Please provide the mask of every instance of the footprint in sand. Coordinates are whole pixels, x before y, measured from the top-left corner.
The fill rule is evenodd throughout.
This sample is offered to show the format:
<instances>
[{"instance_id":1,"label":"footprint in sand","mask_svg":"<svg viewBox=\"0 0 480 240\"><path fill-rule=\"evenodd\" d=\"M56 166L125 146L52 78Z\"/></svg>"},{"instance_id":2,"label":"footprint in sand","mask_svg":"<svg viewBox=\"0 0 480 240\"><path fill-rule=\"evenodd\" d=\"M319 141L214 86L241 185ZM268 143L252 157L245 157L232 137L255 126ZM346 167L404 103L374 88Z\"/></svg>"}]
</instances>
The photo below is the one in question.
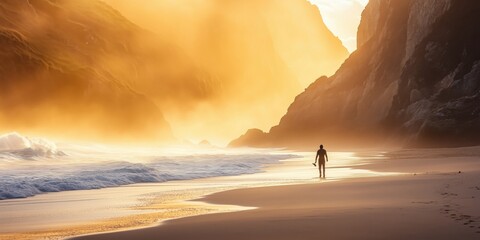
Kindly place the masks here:
<instances>
[{"instance_id":1,"label":"footprint in sand","mask_svg":"<svg viewBox=\"0 0 480 240\"><path fill-rule=\"evenodd\" d=\"M462 224L469 229L472 229L475 233L480 234L480 217L468 215L469 214L464 214L462 205L456 202L461 194L455 192L450 190L452 186L448 184L444 186L444 189L439 191L441 198L440 212L458 224ZM471 195L463 196L463 199L478 199L478 195L477 197L475 193ZM480 191L480 186L472 186L470 185L469 189L476 191ZM417 203L423 203L421 202L414 202Z\"/></svg>"}]
</instances>

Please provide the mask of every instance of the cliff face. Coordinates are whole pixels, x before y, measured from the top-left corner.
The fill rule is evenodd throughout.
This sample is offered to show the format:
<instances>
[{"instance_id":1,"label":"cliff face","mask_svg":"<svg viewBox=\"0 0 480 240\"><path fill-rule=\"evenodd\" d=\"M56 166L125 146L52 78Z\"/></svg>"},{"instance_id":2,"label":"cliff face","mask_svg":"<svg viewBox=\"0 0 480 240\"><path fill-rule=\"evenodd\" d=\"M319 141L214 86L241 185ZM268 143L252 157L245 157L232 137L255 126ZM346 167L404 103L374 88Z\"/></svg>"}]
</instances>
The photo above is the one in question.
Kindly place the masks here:
<instances>
[{"instance_id":1,"label":"cliff face","mask_svg":"<svg viewBox=\"0 0 480 240\"><path fill-rule=\"evenodd\" d=\"M475 26L480 20L478 13L480 3L473 1L449 0L433 1L415 0L405 1L371 0L363 13L358 35L358 50L354 52L331 78L320 78L295 99L278 125L272 128L269 133L243 136L231 143L234 145L248 145L254 139L270 145L291 146L305 142L328 142L334 145L341 145L349 143L357 145L368 145L377 144L379 140L398 139L404 144L416 146L447 144L475 144L480 143L477 133L480 125L478 101L479 89L479 40L480 31Z\"/></svg>"},{"instance_id":2,"label":"cliff face","mask_svg":"<svg viewBox=\"0 0 480 240\"><path fill-rule=\"evenodd\" d=\"M163 140L172 138L169 126L158 107L147 97L139 93L148 88L154 88L165 95L170 91L176 91L174 85L181 81L194 81L195 70L177 48L165 43L154 46L149 44L158 38L134 25L109 6L99 1L62 1L38 0L22 1L8 0L0 2L0 125L3 130L31 131L42 134L48 133L64 137L75 137L120 138L143 137ZM168 72L169 65L177 63L192 73L182 75ZM205 89L202 85L196 89Z\"/></svg>"},{"instance_id":3,"label":"cliff face","mask_svg":"<svg viewBox=\"0 0 480 240\"><path fill-rule=\"evenodd\" d=\"M432 26L422 31L411 31L416 47L407 48L407 53L397 94L394 98L387 121L391 125L400 127L399 132L407 134L408 143L414 145L442 145L451 146L479 144L480 116L480 47L480 30L477 25L480 21L478 13L480 9L480 3L475 1L433 1L436 3L428 12L419 10L424 7L420 3L413 6L414 11L425 16L425 19L412 18L409 27L416 28L423 25Z\"/></svg>"}]
</instances>

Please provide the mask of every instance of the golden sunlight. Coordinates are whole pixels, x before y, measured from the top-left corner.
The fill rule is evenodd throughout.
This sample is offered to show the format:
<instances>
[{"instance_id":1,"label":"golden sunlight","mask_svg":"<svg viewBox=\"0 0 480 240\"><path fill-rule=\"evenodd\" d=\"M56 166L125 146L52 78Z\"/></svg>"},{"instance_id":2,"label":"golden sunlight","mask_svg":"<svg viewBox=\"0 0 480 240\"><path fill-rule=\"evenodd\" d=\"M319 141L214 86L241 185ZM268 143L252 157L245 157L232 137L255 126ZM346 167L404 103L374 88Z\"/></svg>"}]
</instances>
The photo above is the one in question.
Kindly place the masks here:
<instances>
[{"instance_id":1,"label":"golden sunlight","mask_svg":"<svg viewBox=\"0 0 480 240\"><path fill-rule=\"evenodd\" d=\"M1 0L0 5L0 239L138 240L143 239L181 240L380 239L480 239L480 47L480 1L448 0Z\"/></svg>"},{"instance_id":2,"label":"golden sunlight","mask_svg":"<svg viewBox=\"0 0 480 240\"><path fill-rule=\"evenodd\" d=\"M12 59L4 66L22 64L23 56L16 56L20 51L30 58L31 64L23 64L21 69L5 73L9 83L3 88L3 102L7 107L0 115L1 128L6 131L12 129L26 133L76 139L110 141L144 141L177 142L190 141L195 143L204 140L223 146L253 126L266 130L278 122L296 95L322 75L332 75L348 56L348 51L324 23L319 9L305 0L285 1L226 1L194 0L186 2L170 0L155 1L147 0L132 1L121 0L91 1L63 1L60 8L51 2L47 4L33 3L41 14L37 14L30 8L20 7L21 3L16 4L21 14L6 12L5 17L14 24L9 34L32 46L16 51L5 51ZM39 92L34 86L41 81L48 81Z\"/></svg>"}]
</instances>

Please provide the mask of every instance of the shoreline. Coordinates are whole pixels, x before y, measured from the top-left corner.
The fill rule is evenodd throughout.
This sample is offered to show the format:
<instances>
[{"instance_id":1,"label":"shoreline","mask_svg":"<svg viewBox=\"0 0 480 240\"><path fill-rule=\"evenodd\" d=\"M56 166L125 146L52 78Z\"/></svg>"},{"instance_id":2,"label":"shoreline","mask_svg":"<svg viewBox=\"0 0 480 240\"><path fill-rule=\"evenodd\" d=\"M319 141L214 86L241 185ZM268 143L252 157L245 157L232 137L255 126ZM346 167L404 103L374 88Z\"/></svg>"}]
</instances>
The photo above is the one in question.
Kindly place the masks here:
<instances>
[{"instance_id":1,"label":"shoreline","mask_svg":"<svg viewBox=\"0 0 480 240\"><path fill-rule=\"evenodd\" d=\"M88 195L101 195L112 194L117 197L119 192L137 190L142 193L144 187L151 192L159 191L159 186L171 185L170 189L183 185L196 185L197 190L192 190L192 186L188 186L184 195L179 197L179 191L173 191L172 199L168 199L168 196L159 196L154 194L146 197L146 201L132 209L138 212L131 214L126 214L119 217L90 221L79 224L69 224L47 230L33 231L18 233L0 233L0 238L5 237L9 239L36 239L40 238L59 239L103 232L114 232L152 227L160 225L167 220L176 219L191 216L215 213L239 211L249 209L235 204L228 206L224 204L211 204L191 200L200 199L207 195L233 189L237 189L257 187L308 183L317 180L314 174L316 170L310 166L310 156L287 160L283 160L278 163L266 166L261 173L190 180L172 181L163 183L143 184L135 184L121 187L92 190L71 191L39 195L39 198L50 198L63 196L67 194L73 194L82 193ZM332 165L332 171L337 173L341 179L343 175L353 175L349 169L341 169L346 167L342 161ZM373 173L366 173L358 169L357 174L361 175ZM349 160L348 168L356 164ZM138 197L139 194L133 196Z\"/></svg>"},{"instance_id":2,"label":"shoreline","mask_svg":"<svg viewBox=\"0 0 480 240\"><path fill-rule=\"evenodd\" d=\"M13 232L0 232L0 239L37 239L41 238L56 239L63 239L74 236L102 232L114 232L131 229L139 229L147 227L161 225L165 220L216 212L238 211L246 208L239 206L216 205L194 201L191 201L213 193L247 186L240 185L271 185L276 183L257 183L253 176L261 175L284 164L281 160L280 162L266 165L261 173L213 177L188 180L169 181L160 183L145 183L126 185L117 187L88 190L81 190L47 193L24 199L10 199L1 202L6 205L21 202L25 205L36 205L51 201L54 208L58 203L58 199L67 199L64 204L74 204L85 200L89 206L87 211L96 210L100 208L113 208L114 212L103 213L106 217L102 216L85 220L73 220L74 224L63 224L59 226L42 227L38 230ZM97 197L110 196L100 201L89 201L92 196ZM46 216L38 222L33 222L32 225L43 224L48 220ZM126 198L118 201L117 197ZM250 182L238 182L246 180ZM50 209L52 206L45 206ZM115 218L117 214L121 216ZM71 222L68 218L66 222Z\"/></svg>"},{"instance_id":3,"label":"shoreline","mask_svg":"<svg viewBox=\"0 0 480 240\"><path fill-rule=\"evenodd\" d=\"M226 204L256 207L250 210L237 212L209 214L170 220L161 226L110 233L102 233L74 238L87 240L104 239L146 239L162 237L162 239L287 239L318 239L320 232L322 237L337 239L403 239L407 238L420 239L478 239L480 235L480 210L477 206L480 202L480 147L454 149L423 149L404 150L388 153L389 160L383 160L367 165L369 169L386 171L401 170L406 174L395 176L353 178L342 181L326 181L319 184L314 183L237 189L220 192L203 197L199 201L217 204Z\"/></svg>"}]
</instances>

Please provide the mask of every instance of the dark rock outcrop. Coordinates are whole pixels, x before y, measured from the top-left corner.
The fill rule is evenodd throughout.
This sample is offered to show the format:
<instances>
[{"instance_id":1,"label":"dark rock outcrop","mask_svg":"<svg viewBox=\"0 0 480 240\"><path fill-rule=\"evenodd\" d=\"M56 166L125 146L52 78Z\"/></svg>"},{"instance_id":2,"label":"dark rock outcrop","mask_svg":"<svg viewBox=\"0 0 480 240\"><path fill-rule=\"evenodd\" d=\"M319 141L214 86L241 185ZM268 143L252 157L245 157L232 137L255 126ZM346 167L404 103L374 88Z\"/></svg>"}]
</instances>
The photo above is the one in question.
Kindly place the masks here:
<instances>
[{"instance_id":1,"label":"dark rock outcrop","mask_svg":"<svg viewBox=\"0 0 480 240\"><path fill-rule=\"evenodd\" d=\"M234 147L268 147L273 145L267 140L269 139L267 133L266 133L259 129L249 129L245 134L234 140L229 143L229 146Z\"/></svg>"},{"instance_id":2,"label":"dark rock outcrop","mask_svg":"<svg viewBox=\"0 0 480 240\"><path fill-rule=\"evenodd\" d=\"M265 134L245 135L234 141L232 145L245 145L253 141L269 142L274 146L295 146L307 142L313 146L322 141L331 145L343 145L347 144L371 146L390 140L399 140L403 145L416 146L452 146L480 144L480 96L480 29L477 25L480 21L480 2L457 0L371 0L364 11L358 34L358 50L352 54L331 78L321 77L296 98L279 124Z\"/></svg>"}]
</instances>

